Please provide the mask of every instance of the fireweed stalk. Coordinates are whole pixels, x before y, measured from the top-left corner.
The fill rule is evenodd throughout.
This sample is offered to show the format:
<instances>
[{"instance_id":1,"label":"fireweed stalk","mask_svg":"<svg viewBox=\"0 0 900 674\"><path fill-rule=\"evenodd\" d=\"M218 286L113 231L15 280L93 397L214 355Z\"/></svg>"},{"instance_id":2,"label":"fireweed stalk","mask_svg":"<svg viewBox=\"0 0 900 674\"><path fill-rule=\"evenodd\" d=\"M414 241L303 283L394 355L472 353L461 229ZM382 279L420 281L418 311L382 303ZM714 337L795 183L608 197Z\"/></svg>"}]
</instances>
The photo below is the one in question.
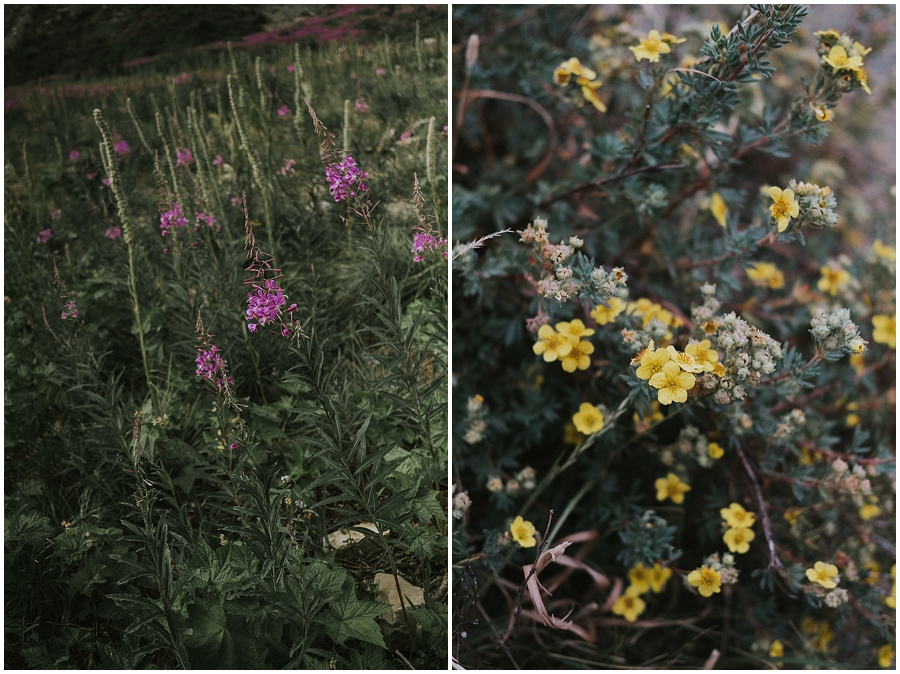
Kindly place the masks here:
<instances>
[{"instance_id":1,"label":"fireweed stalk","mask_svg":"<svg viewBox=\"0 0 900 674\"><path fill-rule=\"evenodd\" d=\"M134 236L127 198L121 184L121 175L119 171L118 155L114 152L111 133L99 109L95 109L93 114L102 138L101 146L101 157L110 182L110 187L117 205L118 216L122 225L123 237L128 249L129 281L129 287L135 319L137 323L139 340L145 377L150 394L154 410L158 412L161 408L158 403L157 393L150 376L145 338L137 290L135 269L133 240Z\"/></svg>"}]
</instances>

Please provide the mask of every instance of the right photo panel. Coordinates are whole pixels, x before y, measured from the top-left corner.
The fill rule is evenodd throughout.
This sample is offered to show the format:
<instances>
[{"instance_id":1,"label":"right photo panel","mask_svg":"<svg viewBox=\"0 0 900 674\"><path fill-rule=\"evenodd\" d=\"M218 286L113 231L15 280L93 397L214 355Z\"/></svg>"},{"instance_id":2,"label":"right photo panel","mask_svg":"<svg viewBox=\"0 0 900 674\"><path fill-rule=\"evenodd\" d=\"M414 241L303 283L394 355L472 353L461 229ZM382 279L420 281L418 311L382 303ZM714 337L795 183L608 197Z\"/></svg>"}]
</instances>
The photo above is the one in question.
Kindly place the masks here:
<instances>
[{"instance_id":1,"label":"right photo panel","mask_svg":"<svg viewBox=\"0 0 900 674\"><path fill-rule=\"evenodd\" d=\"M451 659L455 669L806 669L895 667L896 401L896 14L895 5L646 5L570 6L454 5L452 12L451 168L452 172L452 562Z\"/></svg>"}]
</instances>

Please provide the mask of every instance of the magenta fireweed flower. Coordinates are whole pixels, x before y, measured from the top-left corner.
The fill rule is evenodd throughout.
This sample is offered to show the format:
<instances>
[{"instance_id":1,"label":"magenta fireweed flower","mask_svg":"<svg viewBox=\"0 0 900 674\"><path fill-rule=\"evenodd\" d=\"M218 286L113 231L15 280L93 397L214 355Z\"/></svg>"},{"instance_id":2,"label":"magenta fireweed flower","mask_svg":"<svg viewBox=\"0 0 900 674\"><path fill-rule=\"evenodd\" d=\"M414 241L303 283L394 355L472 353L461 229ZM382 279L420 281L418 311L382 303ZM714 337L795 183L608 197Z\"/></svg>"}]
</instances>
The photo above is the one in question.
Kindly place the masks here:
<instances>
[{"instance_id":1,"label":"magenta fireweed flower","mask_svg":"<svg viewBox=\"0 0 900 674\"><path fill-rule=\"evenodd\" d=\"M285 165L281 169L282 175L288 175L288 174L292 177L294 176L294 172L293 167L297 163L292 159L288 159Z\"/></svg>"},{"instance_id":2,"label":"magenta fireweed flower","mask_svg":"<svg viewBox=\"0 0 900 674\"><path fill-rule=\"evenodd\" d=\"M175 228L187 226L187 221L182 212L181 206L177 202L173 202L172 209L161 214L161 222L160 226L162 230L162 237L170 233L174 233Z\"/></svg>"},{"instance_id":3,"label":"magenta fireweed flower","mask_svg":"<svg viewBox=\"0 0 900 674\"><path fill-rule=\"evenodd\" d=\"M60 218L61 216L61 210L57 209L58 210L52 210L50 214L51 219L56 220Z\"/></svg>"},{"instance_id":4,"label":"magenta fireweed flower","mask_svg":"<svg viewBox=\"0 0 900 674\"><path fill-rule=\"evenodd\" d=\"M177 158L176 166L180 166L190 164L195 162L192 156L191 150L187 148L180 149L176 148L176 152Z\"/></svg>"},{"instance_id":5,"label":"magenta fireweed flower","mask_svg":"<svg viewBox=\"0 0 900 674\"><path fill-rule=\"evenodd\" d=\"M277 109L277 114L282 117L286 115L290 114L290 110L287 105L284 105Z\"/></svg>"},{"instance_id":6,"label":"magenta fireweed flower","mask_svg":"<svg viewBox=\"0 0 900 674\"><path fill-rule=\"evenodd\" d=\"M226 383L230 384L233 380L229 377L225 377L224 364L220 355L220 349L213 344L209 349L198 349L198 354L196 358L197 369L196 374L209 381L214 382L218 390L221 390Z\"/></svg>"},{"instance_id":7,"label":"magenta fireweed flower","mask_svg":"<svg viewBox=\"0 0 900 674\"><path fill-rule=\"evenodd\" d=\"M242 197L238 196L237 197L233 197L231 200L231 205L235 207L241 206L242 202L241 198Z\"/></svg>"},{"instance_id":8,"label":"magenta fireweed flower","mask_svg":"<svg viewBox=\"0 0 900 674\"><path fill-rule=\"evenodd\" d=\"M274 279L267 279L262 287L256 286L256 292L248 293L248 306L246 317L248 321L256 320L261 325L274 322L280 317L280 307L286 303L283 291ZM252 323L247 326L254 333L257 326Z\"/></svg>"},{"instance_id":9,"label":"magenta fireweed flower","mask_svg":"<svg viewBox=\"0 0 900 674\"><path fill-rule=\"evenodd\" d=\"M111 239L111 240L115 240L121 237L121 231L119 227L116 226L106 229L105 235Z\"/></svg>"},{"instance_id":10,"label":"magenta fireweed flower","mask_svg":"<svg viewBox=\"0 0 900 674\"><path fill-rule=\"evenodd\" d=\"M105 187L110 185L110 179L106 178L105 178L103 179L102 180L102 184L100 188L101 190Z\"/></svg>"},{"instance_id":11,"label":"magenta fireweed flower","mask_svg":"<svg viewBox=\"0 0 900 674\"><path fill-rule=\"evenodd\" d=\"M293 65L289 65L287 66L287 70L289 73L293 73L294 71L295 70Z\"/></svg>"},{"instance_id":12,"label":"magenta fireweed flower","mask_svg":"<svg viewBox=\"0 0 900 674\"><path fill-rule=\"evenodd\" d=\"M70 161L74 162L77 161L80 155L79 151L75 150L72 150L69 155Z\"/></svg>"},{"instance_id":13,"label":"magenta fireweed flower","mask_svg":"<svg viewBox=\"0 0 900 674\"><path fill-rule=\"evenodd\" d=\"M130 152L130 148L126 141L120 140L115 143L114 148L118 155L123 155Z\"/></svg>"},{"instance_id":14,"label":"magenta fireweed flower","mask_svg":"<svg viewBox=\"0 0 900 674\"><path fill-rule=\"evenodd\" d=\"M348 156L341 162L329 164L326 168L326 175L330 189L334 197L335 203L351 197L356 197L356 190L362 192L366 191L366 187L361 181L368 178L368 174L361 171L356 165L352 157Z\"/></svg>"},{"instance_id":15,"label":"magenta fireweed flower","mask_svg":"<svg viewBox=\"0 0 900 674\"><path fill-rule=\"evenodd\" d=\"M197 231L204 222L209 227L215 227L217 232L221 230L221 227L216 222L215 217L211 214L206 214L199 212L195 214L195 221L194 231Z\"/></svg>"},{"instance_id":16,"label":"magenta fireweed flower","mask_svg":"<svg viewBox=\"0 0 900 674\"><path fill-rule=\"evenodd\" d=\"M355 107L359 112L364 114L369 112L369 107L367 103L363 97L356 98Z\"/></svg>"},{"instance_id":17,"label":"magenta fireweed flower","mask_svg":"<svg viewBox=\"0 0 900 674\"><path fill-rule=\"evenodd\" d=\"M37 243L42 244L47 242L54 236L49 228L40 232L37 238Z\"/></svg>"},{"instance_id":18,"label":"magenta fireweed flower","mask_svg":"<svg viewBox=\"0 0 900 674\"><path fill-rule=\"evenodd\" d=\"M416 262L422 261L425 257L420 254L427 250L436 250L448 243L439 235L436 237L430 233L426 232L414 233L414 238L412 252L419 254L412 259ZM447 258L447 251L442 251L443 257Z\"/></svg>"},{"instance_id":19,"label":"magenta fireweed flower","mask_svg":"<svg viewBox=\"0 0 900 674\"><path fill-rule=\"evenodd\" d=\"M377 76L384 76L386 72L383 68L379 68L375 70Z\"/></svg>"},{"instance_id":20,"label":"magenta fireweed flower","mask_svg":"<svg viewBox=\"0 0 900 674\"><path fill-rule=\"evenodd\" d=\"M86 176L88 180L91 180L98 174L94 173L87 173Z\"/></svg>"},{"instance_id":21,"label":"magenta fireweed flower","mask_svg":"<svg viewBox=\"0 0 900 674\"><path fill-rule=\"evenodd\" d=\"M215 165L220 165L224 163L224 161L220 155L216 155L216 156L212 163Z\"/></svg>"},{"instance_id":22,"label":"magenta fireweed flower","mask_svg":"<svg viewBox=\"0 0 900 674\"><path fill-rule=\"evenodd\" d=\"M61 318L65 320L70 318L73 319L78 317L78 313L77 308L73 300L69 300L64 308L65 309L61 314Z\"/></svg>"}]
</instances>

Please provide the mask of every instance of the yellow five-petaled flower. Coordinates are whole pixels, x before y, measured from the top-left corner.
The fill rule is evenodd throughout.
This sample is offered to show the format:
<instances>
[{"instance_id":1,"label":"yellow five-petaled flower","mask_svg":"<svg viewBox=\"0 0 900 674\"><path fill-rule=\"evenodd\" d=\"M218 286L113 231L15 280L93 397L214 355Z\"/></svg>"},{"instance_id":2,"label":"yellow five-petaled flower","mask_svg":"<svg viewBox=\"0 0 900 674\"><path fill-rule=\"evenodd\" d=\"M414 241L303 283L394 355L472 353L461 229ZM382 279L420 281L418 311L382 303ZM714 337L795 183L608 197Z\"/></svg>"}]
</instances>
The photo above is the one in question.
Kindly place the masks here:
<instances>
[{"instance_id":1,"label":"yellow five-petaled flower","mask_svg":"<svg viewBox=\"0 0 900 674\"><path fill-rule=\"evenodd\" d=\"M675 402L684 403L687 399L687 391L694 387L696 380L693 374L683 371L679 364L671 361L664 363L661 371L653 375L649 380L649 384L658 390L658 401L665 406Z\"/></svg>"},{"instance_id":2,"label":"yellow five-petaled flower","mask_svg":"<svg viewBox=\"0 0 900 674\"><path fill-rule=\"evenodd\" d=\"M604 417L601 411L595 406L588 403L582 403L578 412L572 418L574 424L578 431L586 435L590 435L602 429L604 424Z\"/></svg>"},{"instance_id":3,"label":"yellow five-petaled flower","mask_svg":"<svg viewBox=\"0 0 900 674\"><path fill-rule=\"evenodd\" d=\"M521 516L517 516L510 526L510 532L514 541L523 548L530 548L536 546L535 532L535 528L530 521L525 521Z\"/></svg>"},{"instance_id":4,"label":"yellow five-petaled flower","mask_svg":"<svg viewBox=\"0 0 900 674\"><path fill-rule=\"evenodd\" d=\"M794 195L793 191L789 189L783 190L776 186L769 188L769 195L775 201L770 207L770 212L777 223L778 231L783 233L787 228L791 218L796 218L799 214L799 204L794 199Z\"/></svg>"},{"instance_id":5,"label":"yellow five-petaled flower","mask_svg":"<svg viewBox=\"0 0 900 674\"><path fill-rule=\"evenodd\" d=\"M891 349L896 348L896 315L886 315L880 314L872 317L872 321L874 329L873 334L873 340L878 343L887 344Z\"/></svg>"},{"instance_id":6,"label":"yellow five-petaled flower","mask_svg":"<svg viewBox=\"0 0 900 674\"><path fill-rule=\"evenodd\" d=\"M848 56L845 48L839 45L835 45L830 50L828 55L823 57L823 60L830 65L831 65L834 71L845 70L857 70L863 66L862 58L858 55Z\"/></svg>"},{"instance_id":7,"label":"yellow five-petaled flower","mask_svg":"<svg viewBox=\"0 0 900 674\"><path fill-rule=\"evenodd\" d=\"M838 292L844 284L848 283L851 279L850 273L840 267L824 266L820 269L822 275L818 282L817 286L822 293L827 292L833 296L836 296Z\"/></svg>"},{"instance_id":8,"label":"yellow five-petaled flower","mask_svg":"<svg viewBox=\"0 0 900 674\"><path fill-rule=\"evenodd\" d=\"M543 358L545 362L552 362L569 354L572 349L572 343L568 336L564 334L558 334L550 325L542 325L538 333L539 341L533 345L533 350L535 354L539 355L543 354Z\"/></svg>"},{"instance_id":9,"label":"yellow five-petaled flower","mask_svg":"<svg viewBox=\"0 0 900 674\"><path fill-rule=\"evenodd\" d=\"M621 595L612 606L612 613L623 616L628 622L635 622L638 616L642 613L646 606L645 602L641 599L634 586L630 586L625 594Z\"/></svg>"},{"instance_id":10,"label":"yellow five-petaled flower","mask_svg":"<svg viewBox=\"0 0 900 674\"><path fill-rule=\"evenodd\" d=\"M689 485L683 482L673 473L668 473L667 477L655 480L655 487L657 490L657 501L663 501L668 498L677 504L682 504L684 500L684 493L692 489Z\"/></svg>"},{"instance_id":11,"label":"yellow five-petaled flower","mask_svg":"<svg viewBox=\"0 0 900 674\"><path fill-rule=\"evenodd\" d=\"M749 551L749 543L755 538L755 534L752 529L746 528L729 528L723 536L723 540L729 548L730 552L735 553L743 554Z\"/></svg>"},{"instance_id":12,"label":"yellow five-petaled flower","mask_svg":"<svg viewBox=\"0 0 900 674\"><path fill-rule=\"evenodd\" d=\"M832 564L827 564L821 561L816 561L813 568L806 570L806 575L809 581L817 583L826 589L832 589L837 587L837 583L832 579L838 576L838 568Z\"/></svg>"},{"instance_id":13,"label":"yellow five-petaled flower","mask_svg":"<svg viewBox=\"0 0 900 674\"><path fill-rule=\"evenodd\" d=\"M724 508L720 510L720 514L730 528L747 528L752 527L755 523L755 513L747 511L738 503L732 502L728 508Z\"/></svg>"},{"instance_id":14,"label":"yellow five-petaled flower","mask_svg":"<svg viewBox=\"0 0 900 674\"><path fill-rule=\"evenodd\" d=\"M651 30L648 34L647 38L640 40L639 45L628 47L633 53L637 62L645 58L652 62L659 62L659 58L661 54L667 54L671 52L670 44L677 44L685 41L685 39L680 39L675 36L668 33L661 34L656 30Z\"/></svg>"},{"instance_id":15,"label":"yellow five-petaled flower","mask_svg":"<svg viewBox=\"0 0 900 674\"><path fill-rule=\"evenodd\" d=\"M709 568L704 565L697 569L693 570L687 577L688 583L697 588L700 594L705 597L710 597L712 594L721 592L721 577L718 571Z\"/></svg>"}]
</instances>

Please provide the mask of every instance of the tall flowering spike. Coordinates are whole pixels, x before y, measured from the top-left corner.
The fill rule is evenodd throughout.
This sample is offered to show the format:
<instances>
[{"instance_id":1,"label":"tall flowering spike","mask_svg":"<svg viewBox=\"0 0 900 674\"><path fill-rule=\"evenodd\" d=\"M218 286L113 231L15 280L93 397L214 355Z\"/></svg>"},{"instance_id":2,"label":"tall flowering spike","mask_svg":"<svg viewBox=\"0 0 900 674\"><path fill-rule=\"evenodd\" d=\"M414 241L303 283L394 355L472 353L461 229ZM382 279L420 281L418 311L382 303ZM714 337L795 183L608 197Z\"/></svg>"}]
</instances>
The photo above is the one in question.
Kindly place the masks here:
<instances>
[{"instance_id":1,"label":"tall flowering spike","mask_svg":"<svg viewBox=\"0 0 900 674\"><path fill-rule=\"evenodd\" d=\"M432 187L436 186L435 151L435 127L436 119L432 116L429 120L426 145L426 177L429 183Z\"/></svg>"},{"instance_id":2,"label":"tall flowering spike","mask_svg":"<svg viewBox=\"0 0 900 674\"><path fill-rule=\"evenodd\" d=\"M304 100L312 119L315 133L322 138L320 145L320 157L322 162L327 165L337 154L335 136L329 132L327 128L318 118L308 99Z\"/></svg>"},{"instance_id":3,"label":"tall flowering spike","mask_svg":"<svg viewBox=\"0 0 900 674\"><path fill-rule=\"evenodd\" d=\"M424 201L417 176L414 172L414 179L413 202L415 210L417 223L414 227L413 243L412 252L416 254L413 259L414 263L424 261L424 251L440 251L441 247L447 245L447 241L434 228L434 223L429 221L425 210ZM445 247L441 253L444 260L449 255Z\"/></svg>"},{"instance_id":4,"label":"tall flowering spike","mask_svg":"<svg viewBox=\"0 0 900 674\"><path fill-rule=\"evenodd\" d=\"M127 198L121 186L121 177L119 171L118 156L113 149L112 135L99 109L95 109L93 114L95 122L101 134L102 139L101 156L110 181L110 185L117 207L118 216L122 224L123 235L126 242L130 245L133 239L133 232Z\"/></svg>"}]
</instances>

